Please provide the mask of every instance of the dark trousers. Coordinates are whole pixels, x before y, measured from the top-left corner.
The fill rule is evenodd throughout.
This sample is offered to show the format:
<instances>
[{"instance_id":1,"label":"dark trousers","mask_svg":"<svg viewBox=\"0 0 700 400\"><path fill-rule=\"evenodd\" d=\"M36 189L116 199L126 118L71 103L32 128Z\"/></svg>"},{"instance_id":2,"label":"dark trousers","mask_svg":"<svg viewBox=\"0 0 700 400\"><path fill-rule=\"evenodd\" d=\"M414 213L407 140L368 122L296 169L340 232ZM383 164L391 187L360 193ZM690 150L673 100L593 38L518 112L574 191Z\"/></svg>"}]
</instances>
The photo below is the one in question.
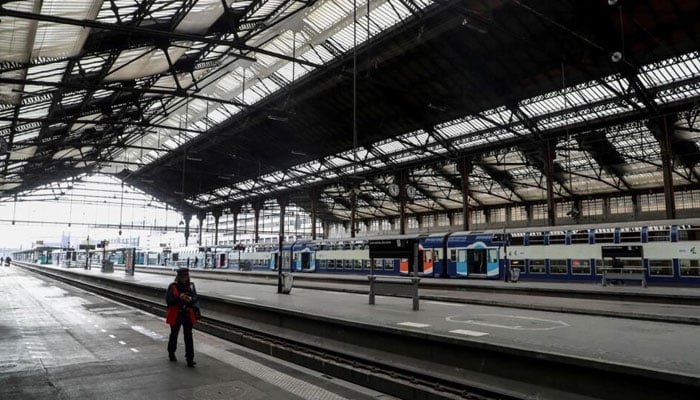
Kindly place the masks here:
<instances>
[{"instance_id":1,"label":"dark trousers","mask_svg":"<svg viewBox=\"0 0 700 400\"><path fill-rule=\"evenodd\" d=\"M193 340L192 331L193 327L192 323L187 316L181 313L176 324L171 325L171 331L168 344L168 353L174 355L177 348L177 342L180 328L182 325L185 345L185 356L187 361L192 361L194 357Z\"/></svg>"}]
</instances>

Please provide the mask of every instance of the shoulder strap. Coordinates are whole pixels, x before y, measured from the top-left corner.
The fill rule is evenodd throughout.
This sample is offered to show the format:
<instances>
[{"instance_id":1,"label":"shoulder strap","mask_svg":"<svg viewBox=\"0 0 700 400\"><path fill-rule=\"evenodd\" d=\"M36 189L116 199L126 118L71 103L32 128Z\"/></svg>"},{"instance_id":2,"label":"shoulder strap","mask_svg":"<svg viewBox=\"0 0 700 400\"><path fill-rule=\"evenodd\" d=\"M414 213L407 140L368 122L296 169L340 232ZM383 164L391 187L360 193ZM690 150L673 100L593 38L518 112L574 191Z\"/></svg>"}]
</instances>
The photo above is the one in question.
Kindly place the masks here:
<instances>
[{"instance_id":1,"label":"shoulder strap","mask_svg":"<svg viewBox=\"0 0 700 400\"><path fill-rule=\"evenodd\" d=\"M173 294L176 298L180 296L179 289L178 291L177 285L176 283L172 283L171 286L172 286Z\"/></svg>"}]
</instances>

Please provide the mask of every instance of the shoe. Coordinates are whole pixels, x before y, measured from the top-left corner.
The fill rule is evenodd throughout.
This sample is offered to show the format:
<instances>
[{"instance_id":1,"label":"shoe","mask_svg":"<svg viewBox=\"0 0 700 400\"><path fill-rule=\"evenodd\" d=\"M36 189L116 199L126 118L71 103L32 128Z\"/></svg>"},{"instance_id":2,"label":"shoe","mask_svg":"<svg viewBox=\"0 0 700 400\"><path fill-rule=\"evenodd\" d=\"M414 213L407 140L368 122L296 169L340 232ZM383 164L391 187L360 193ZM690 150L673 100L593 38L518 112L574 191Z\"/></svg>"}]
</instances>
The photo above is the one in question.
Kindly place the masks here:
<instances>
[{"instance_id":1,"label":"shoe","mask_svg":"<svg viewBox=\"0 0 700 400\"><path fill-rule=\"evenodd\" d=\"M187 361L187 366L191 368L194 368L196 364L196 362L194 361Z\"/></svg>"},{"instance_id":2,"label":"shoe","mask_svg":"<svg viewBox=\"0 0 700 400\"><path fill-rule=\"evenodd\" d=\"M172 361L177 361L177 359L175 355L173 354L169 354L169 360Z\"/></svg>"}]
</instances>

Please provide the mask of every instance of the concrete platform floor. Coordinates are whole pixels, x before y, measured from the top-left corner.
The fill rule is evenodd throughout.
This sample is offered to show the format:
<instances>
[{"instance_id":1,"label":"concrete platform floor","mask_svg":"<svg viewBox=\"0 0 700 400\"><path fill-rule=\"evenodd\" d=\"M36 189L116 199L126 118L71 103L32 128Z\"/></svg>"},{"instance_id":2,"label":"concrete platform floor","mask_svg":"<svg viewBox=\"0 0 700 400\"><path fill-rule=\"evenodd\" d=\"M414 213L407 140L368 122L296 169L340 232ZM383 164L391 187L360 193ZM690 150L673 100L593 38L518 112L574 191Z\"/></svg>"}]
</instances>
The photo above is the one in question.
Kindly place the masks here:
<instances>
[{"instance_id":1,"label":"concrete platform floor","mask_svg":"<svg viewBox=\"0 0 700 400\"><path fill-rule=\"evenodd\" d=\"M184 361L184 346L181 333L178 349L178 362L168 362L166 348L169 327L160 318L55 281L49 281L15 268L0 267L0 302L4 305L0 317L0 400L91 399L205 400L228 399L256 400L261 399L394 399L389 396L323 375L314 371L284 362L199 332L194 332L196 368L188 368Z\"/></svg>"}]
</instances>

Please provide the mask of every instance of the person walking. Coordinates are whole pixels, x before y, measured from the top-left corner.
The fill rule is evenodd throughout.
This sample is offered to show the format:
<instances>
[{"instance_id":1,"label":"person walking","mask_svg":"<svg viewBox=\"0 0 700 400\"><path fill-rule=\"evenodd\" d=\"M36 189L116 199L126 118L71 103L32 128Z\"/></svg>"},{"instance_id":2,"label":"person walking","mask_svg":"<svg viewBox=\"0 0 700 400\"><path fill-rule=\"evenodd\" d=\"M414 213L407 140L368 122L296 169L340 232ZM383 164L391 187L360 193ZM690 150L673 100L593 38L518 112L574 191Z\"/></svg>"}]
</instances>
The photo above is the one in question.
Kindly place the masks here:
<instances>
[{"instance_id":1,"label":"person walking","mask_svg":"<svg viewBox=\"0 0 700 400\"><path fill-rule=\"evenodd\" d=\"M166 294L166 322L171 328L167 349L170 361L178 361L175 355L180 327L182 327L183 331L185 347L185 355L188 367L193 367L197 364L194 361L194 350L192 330L197 318L198 305L197 300L197 295L194 283L190 282L189 271L187 268L179 268L175 280L168 287Z\"/></svg>"}]
</instances>

